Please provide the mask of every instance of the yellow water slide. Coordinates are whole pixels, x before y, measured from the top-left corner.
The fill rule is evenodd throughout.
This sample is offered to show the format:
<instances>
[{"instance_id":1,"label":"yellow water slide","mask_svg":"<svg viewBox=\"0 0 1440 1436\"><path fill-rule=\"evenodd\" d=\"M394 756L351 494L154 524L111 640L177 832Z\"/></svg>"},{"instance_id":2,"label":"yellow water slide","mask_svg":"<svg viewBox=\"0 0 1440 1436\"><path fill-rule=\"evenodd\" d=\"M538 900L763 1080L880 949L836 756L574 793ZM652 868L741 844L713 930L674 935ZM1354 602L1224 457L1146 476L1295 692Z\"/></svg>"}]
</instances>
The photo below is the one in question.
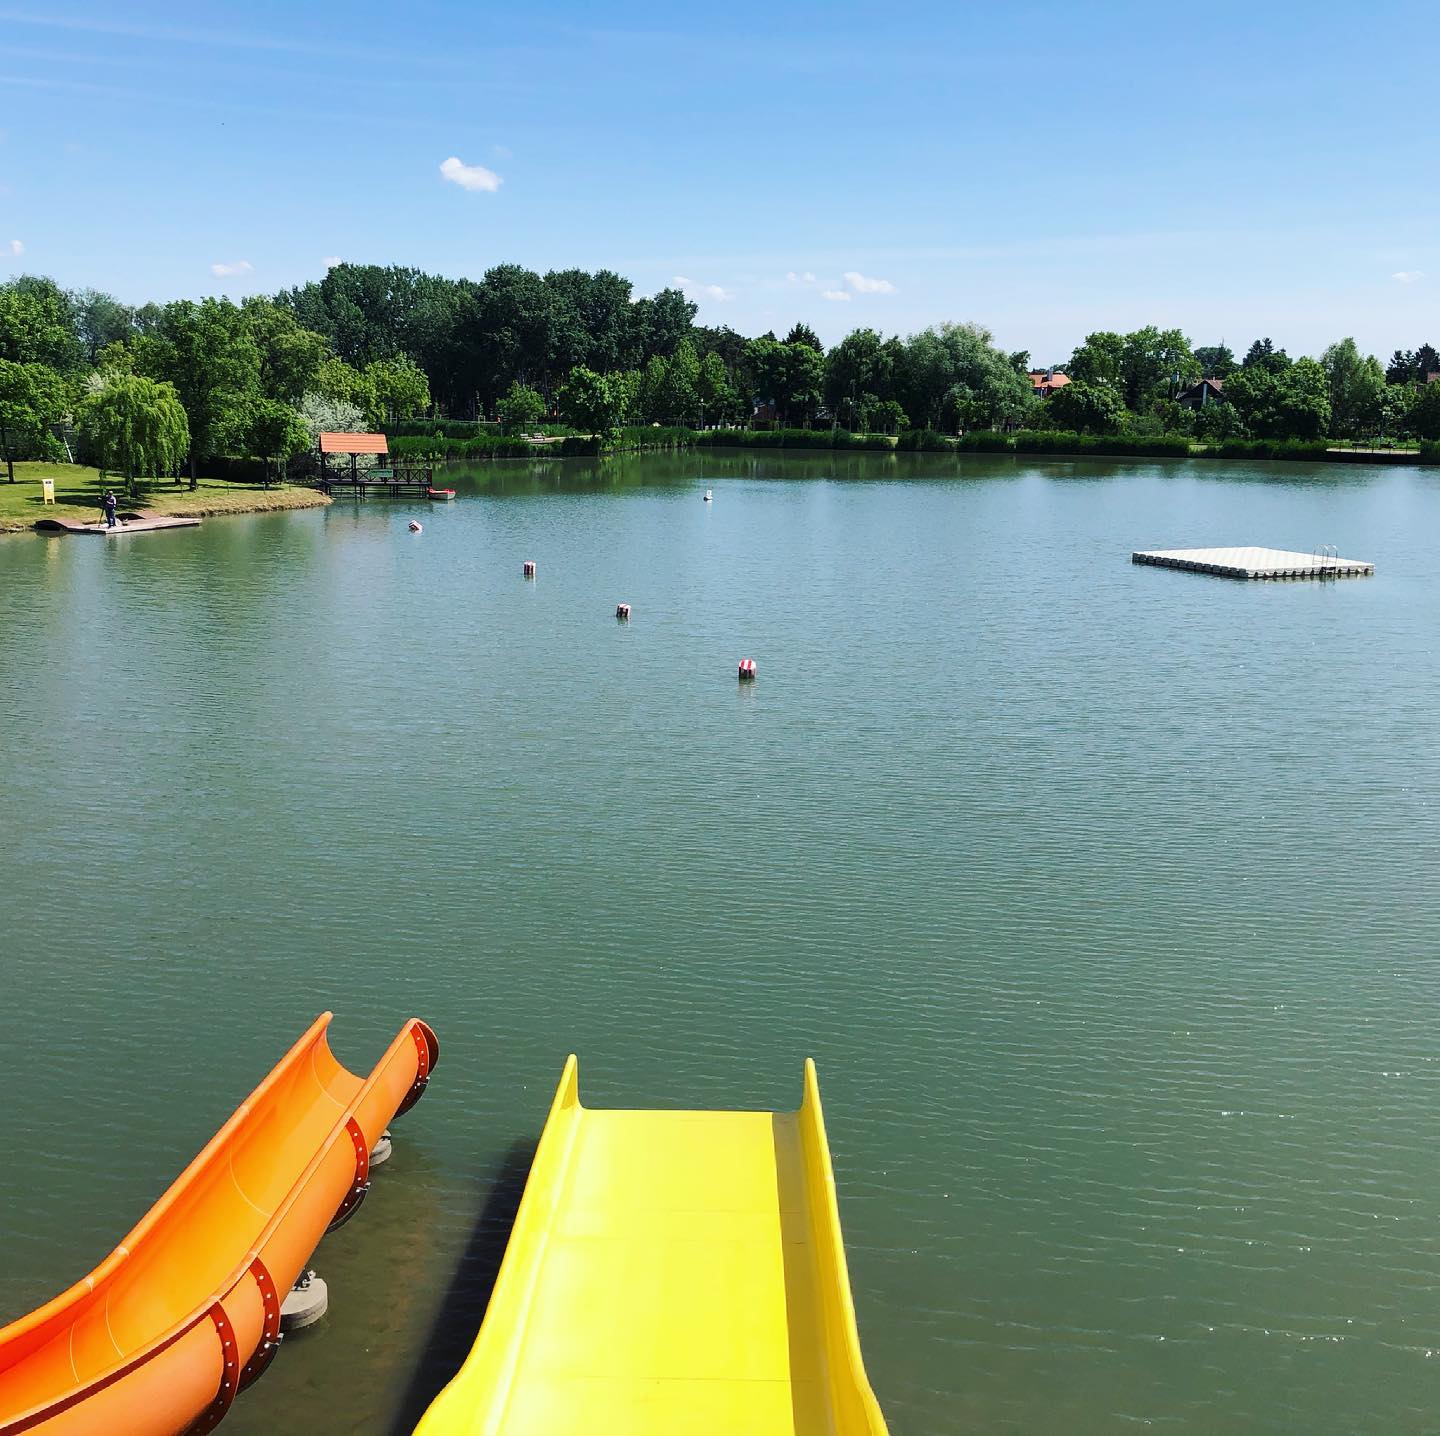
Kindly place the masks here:
<instances>
[{"instance_id":1,"label":"yellow water slide","mask_svg":"<svg viewBox=\"0 0 1440 1436\"><path fill-rule=\"evenodd\" d=\"M576 1058L568 1060L537 1152L488 1310L470 1356L415 1429L418 1436L754 1436L881 1436L886 1426L863 1369L814 1063L806 1061L802 1105L797 1113L587 1110L579 1102Z\"/></svg>"}]
</instances>

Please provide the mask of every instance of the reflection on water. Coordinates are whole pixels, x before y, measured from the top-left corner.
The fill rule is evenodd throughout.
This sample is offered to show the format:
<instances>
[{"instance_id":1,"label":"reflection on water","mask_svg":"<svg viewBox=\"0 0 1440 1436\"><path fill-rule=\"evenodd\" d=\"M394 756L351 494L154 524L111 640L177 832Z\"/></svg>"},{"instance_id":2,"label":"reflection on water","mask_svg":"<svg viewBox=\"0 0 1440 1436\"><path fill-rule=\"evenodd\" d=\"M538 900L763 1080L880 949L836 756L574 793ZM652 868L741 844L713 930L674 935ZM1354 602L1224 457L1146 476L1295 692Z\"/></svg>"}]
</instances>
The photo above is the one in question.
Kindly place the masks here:
<instances>
[{"instance_id":1,"label":"reflection on water","mask_svg":"<svg viewBox=\"0 0 1440 1436\"><path fill-rule=\"evenodd\" d=\"M370 500L109 544L24 538L0 544L0 829L11 841L0 898L7 1161L0 1161L0 1317L16 1314L72 1281L129 1226L317 1011L333 1006L338 1055L364 1067L412 1012L439 1028L442 1063L359 1214L316 1254L333 1296L326 1324L292 1344L227 1420L232 1432L405 1430L474 1335L532 1144L567 1052L577 1051L589 1103L795 1107L804 1055L819 1061L867 1361L896 1436L952 1431L1108 1433L1140 1422L1188 1435L1426 1429L1438 1407L1433 1126L1439 921L1432 896L1437 804L1436 481L1413 471L746 452L507 464L446 474L462 494L405 532L421 505ZM1375 578L1341 585L1247 585L1130 565L1134 547L1326 543L1379 565ZM760 663L753 688L734 680L745 655Z\"/></svg>"}]
</instances>

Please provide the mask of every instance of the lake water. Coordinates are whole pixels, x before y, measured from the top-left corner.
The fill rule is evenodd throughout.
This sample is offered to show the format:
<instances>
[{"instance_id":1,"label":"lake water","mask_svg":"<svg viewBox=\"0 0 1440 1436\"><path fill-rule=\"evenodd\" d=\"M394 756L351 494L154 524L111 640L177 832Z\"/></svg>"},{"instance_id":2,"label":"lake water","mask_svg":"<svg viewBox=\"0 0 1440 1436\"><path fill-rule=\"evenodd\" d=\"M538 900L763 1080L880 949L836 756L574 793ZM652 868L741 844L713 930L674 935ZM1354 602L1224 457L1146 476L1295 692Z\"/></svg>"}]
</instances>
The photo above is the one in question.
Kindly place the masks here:
<instances>
[{"instance_id":1,"label":"lake water","mask_svg":"<svg viewBox=\"0 0 1440 1436\"><path fill-rule=\"evenodd\" d=\"M337 1053L363 1071L412 1012L439 1029L441 1066L356 1219L319 1248L333 1310L236 1404L226 1431L403 1432L469 1347L532 1148L567 1052L579 1053L582 1096L594 1105L796 1106L805 1055L819 1062L867 1366L894 1433L1419 1433L1440 1430L1440 918L1435 893L1440 784L1440 475L1414 470L865 456L704 454L497 467L445 506L373 501L120 541L20 538L0 542L0 1100L0 1321L54 1294L107 1252L319 1010L334 1008ZM1373 579L1250 585L1131 565L1133 547L1327 544L1378 565ZM759 682L736 684L741 656L758 660Z\"/></svg>"}]
</instances>

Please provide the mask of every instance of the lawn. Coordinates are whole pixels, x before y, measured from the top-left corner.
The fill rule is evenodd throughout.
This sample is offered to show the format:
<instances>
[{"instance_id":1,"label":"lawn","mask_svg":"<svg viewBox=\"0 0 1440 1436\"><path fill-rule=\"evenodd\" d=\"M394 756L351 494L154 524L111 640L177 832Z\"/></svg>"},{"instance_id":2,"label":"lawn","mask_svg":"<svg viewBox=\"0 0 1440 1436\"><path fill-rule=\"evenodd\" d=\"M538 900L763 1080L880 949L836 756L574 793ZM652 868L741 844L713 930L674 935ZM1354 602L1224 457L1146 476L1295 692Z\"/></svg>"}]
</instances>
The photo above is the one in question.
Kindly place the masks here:
<instances>
[{"instance_id":1,"label":"lawn","mask_svg":"<svg viewBox=\"0 0 1440 1436\"><path fill-rule=\"evenodd\" d=\"M276 484L267 490L258 485L201 478L198 489L190 491L188 483L141 485L141 498L134 502L125 497L124 484L110 475L102 485L98 469L88 466L40 462L16 462L16 483L7 483L0 465L0 532L28 531L38 518L53 516L90 522L101 519L100 498L107 486L115 488L121 512L140 510L164 516L209 515L321 506L330 501L313 489ZM56 504L43 504L41 479L54 479Z\"/></svg>"}]
</instances>

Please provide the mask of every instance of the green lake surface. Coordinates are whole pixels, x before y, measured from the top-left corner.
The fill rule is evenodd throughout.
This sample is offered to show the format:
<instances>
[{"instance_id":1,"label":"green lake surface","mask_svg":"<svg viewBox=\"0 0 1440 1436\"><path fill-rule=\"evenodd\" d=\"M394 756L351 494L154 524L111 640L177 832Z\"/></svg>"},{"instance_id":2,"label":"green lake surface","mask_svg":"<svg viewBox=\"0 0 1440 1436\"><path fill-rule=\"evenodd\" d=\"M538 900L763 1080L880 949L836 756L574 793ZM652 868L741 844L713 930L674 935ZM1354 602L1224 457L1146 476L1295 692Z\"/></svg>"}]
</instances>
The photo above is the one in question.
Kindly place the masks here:
<instances>
[{"instance_id":1,"label":"green lake surface","mask_svg":"<svg viewBox=\"0 0 1440 1436\"><path fill-rule=\"evenodd\" d=\"M334 1008L337 1055L363 1072L412 1013L439 1030L441 1064L357 1217L318 1249L332 1313L281 1356L226 1420L229 1433L406 1431L473 1339L533 1145L567 1053L579 1053L582 1097L593 1105L795 1107L806 1055L819 1063L866 1363L895 1436L969 1432L1106 1436L1138 1428L1190 1436L1440 1431L1440 832L1440 475L1414 469L711 453L460 470L454 504L369 501L117 540L15 538L0 542L0 1322L59 1292L109 1250L318 1012ZM1250 584L1131 565L1135 547L1325 544L1378 565L1368 580Z\"/></svg>"}]
</instances>

